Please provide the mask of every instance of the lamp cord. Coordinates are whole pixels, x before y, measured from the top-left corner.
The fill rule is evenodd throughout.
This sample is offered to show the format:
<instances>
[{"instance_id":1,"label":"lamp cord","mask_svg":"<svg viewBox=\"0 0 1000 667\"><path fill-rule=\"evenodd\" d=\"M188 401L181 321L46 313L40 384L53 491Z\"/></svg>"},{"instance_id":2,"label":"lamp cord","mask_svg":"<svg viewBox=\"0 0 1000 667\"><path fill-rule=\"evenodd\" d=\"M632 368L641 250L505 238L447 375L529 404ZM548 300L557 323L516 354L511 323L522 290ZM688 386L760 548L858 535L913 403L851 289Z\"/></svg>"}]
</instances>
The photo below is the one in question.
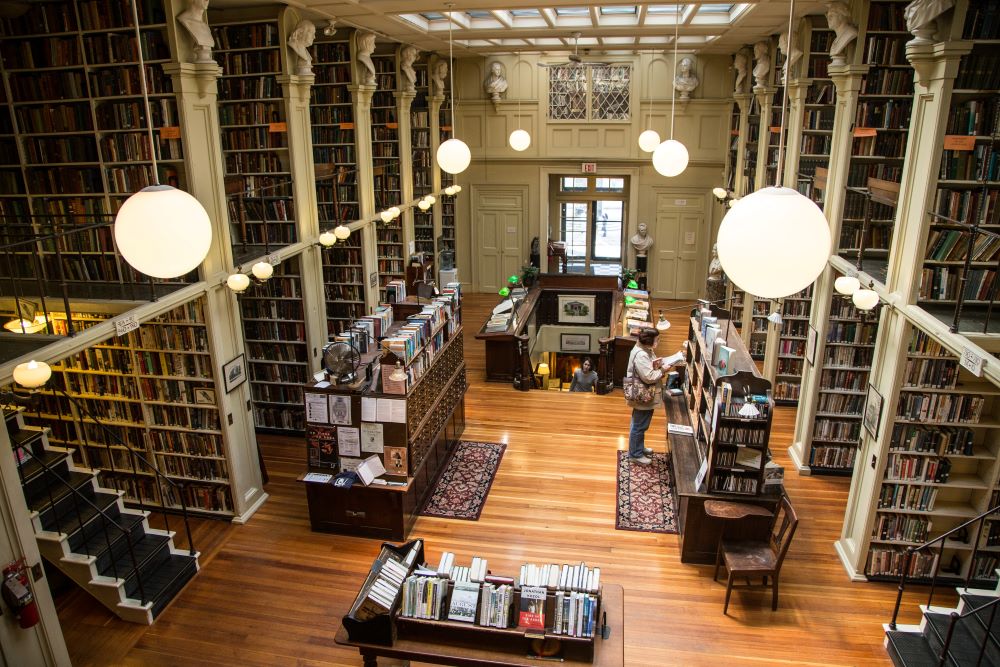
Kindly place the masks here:
<instances>
[{"instance_id":1,"label":"lamp cord","mask_svg":"<svg viewBox=\"0 0 1000 667\"><path fill-rule=\"evenodd\" d=\"M153 132L153 123L148 94L148 88L141 39L137 6L136 0L132 0L131 3L137 52L139 65L142 94L147 125L147 133L151 158L153 185L160 185L158 176L157 155L157 149Z\"/></svg>"},{"instance_id":2,"label":"lamp cord","mask_svg":"<svg viewBox=\"0 0 1000 667\"><path fill-rule=\"evenodd\" d=\"M792 29L795 1L790 0L790 6L787 31L785 60L783 76L783 84L781 114L779 141L776 170L776 178L775 187L781 187L781 183L783 175L783 167L785 143L785 134L786 110L788 99L788 87L789 65L790 55L793 49L792 43L793 39Z\"/></svg>"},{"instance_id":3,"label":"lamp cord","mask_svg":"<svg viewBox=\"0 0 1000 667\"><path fill-rule=\"evenodd\" d=\"M679 24L682 5L677 5L675 15L674 54L673 62L674 68L674 77L671 77L670 83L671 89L671 115L670 138L673 141L674 133L675 99L676 91L674 79L676 77Z\"/></svg>"},{"instance_id":4,"label":"lamp cord","mask_svg":"<svg viewBox=\"0 0 1000 667\"><path fill-rule=\"evenodd\" d=\"M448 3L449 33L449 81L451 100L451 112L452 138L457 138L457 115L455 111L454 82L453 37L452 39L453 17L453 11L454 3Z\"/></svg>"}]
</instances>

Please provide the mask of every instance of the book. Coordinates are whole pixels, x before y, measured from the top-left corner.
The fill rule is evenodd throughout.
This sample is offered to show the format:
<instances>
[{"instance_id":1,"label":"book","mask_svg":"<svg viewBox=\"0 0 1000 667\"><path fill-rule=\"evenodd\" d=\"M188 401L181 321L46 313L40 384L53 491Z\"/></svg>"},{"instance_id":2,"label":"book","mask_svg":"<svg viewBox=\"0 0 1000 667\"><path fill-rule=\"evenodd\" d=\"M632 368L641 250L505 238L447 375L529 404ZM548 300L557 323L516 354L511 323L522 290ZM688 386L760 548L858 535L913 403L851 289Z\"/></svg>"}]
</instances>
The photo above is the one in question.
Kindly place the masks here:
<instances>
[{"instance_id":1,"label":"book","mask_svg":"<svg viewBox=\"0 0 1000 667\"><path fill-rule=\"evenodd\" d=\"M542 586L524 586L521 590L520 610L518 620L518 626L531 630L544 631L544 611L546 595L546 589Z\"/></svg>"},{"instance_id":2,"label":"book","mask_svg":"<svg viewBox=\"0 0 1000 667\"><path fill-rule=\"evenodd\" d=\"M480 587L478 583L463 581L457 581L454 586L451 597L448 615L449 620L471 623L475 623Z\"/></svg>"},{"instance_id":3,"label":"book","mask_svg":"<svg viewBox=\"0 0 1000 667\"><path fill-rule=\"evenodd\" d=\"M375 478L385 473L386 471L382 462L378 455L371 455L360 464L355 471L359 478L366 486L371 484Z\"/></svg>"},{"instance_id":4,"label":"book","mask_svg":"<svg viewBox=\"0 0 1000 667\"><path fill-rule=\"evenodd\" d=\"M719 343L716 347L713 356L713 365L721 372L726 373L730 373L729 367L731 356L735 351L734 349L723 344Z\"/></svg>"}]
</instances>

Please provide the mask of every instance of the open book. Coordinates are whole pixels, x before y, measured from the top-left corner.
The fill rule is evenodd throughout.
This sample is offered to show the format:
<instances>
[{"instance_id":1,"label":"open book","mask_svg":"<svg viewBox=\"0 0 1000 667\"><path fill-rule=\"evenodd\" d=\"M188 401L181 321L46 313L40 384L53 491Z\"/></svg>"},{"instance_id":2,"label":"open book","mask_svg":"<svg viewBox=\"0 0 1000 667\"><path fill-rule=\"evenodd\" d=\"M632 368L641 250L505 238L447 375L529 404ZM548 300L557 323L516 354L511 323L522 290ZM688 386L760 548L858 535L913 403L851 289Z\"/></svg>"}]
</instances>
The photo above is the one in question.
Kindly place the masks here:
<instances>
[{"instance_id":1,"label":"open book","mask_svg":"<svg viewBox=\"0 0 1000 667\"><path fill-rule=\"evenodd\" d=\"M674 354L667 357L663 357L661 360L661 368L664 368L675 365L679 363L683 363L685 360L684 355L682 351L679 351Z\"/></svg>"}]
</instances>

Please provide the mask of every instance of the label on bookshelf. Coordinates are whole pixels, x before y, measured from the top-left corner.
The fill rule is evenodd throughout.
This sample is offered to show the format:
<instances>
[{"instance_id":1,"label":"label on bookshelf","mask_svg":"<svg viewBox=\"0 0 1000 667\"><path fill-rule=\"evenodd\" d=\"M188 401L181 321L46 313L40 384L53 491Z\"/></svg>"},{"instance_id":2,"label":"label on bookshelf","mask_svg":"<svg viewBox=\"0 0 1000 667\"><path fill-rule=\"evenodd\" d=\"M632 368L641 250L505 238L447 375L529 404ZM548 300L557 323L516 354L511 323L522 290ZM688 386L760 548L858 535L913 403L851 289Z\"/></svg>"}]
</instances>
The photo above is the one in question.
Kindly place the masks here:
<instances>
[{"instance_id":1,"label":"label on bookshelf","mask_svg":"<svg viewBox=\"0 0 1000 667\"><path fill-rule=\"evenodd\" d=\"M134 316L128 315L115 320L116 334L119 337L123 336L139 328L139 323Z\"/></svg>"},{"instance_id":2,"label":"label on bookshelf","mask_svg":"<svg viewBox=\"0 0 1000 667\"><path fill-rule=\"evenodd\" d=\"M981 377L984 360L976 351L970 348L964 348L960 361L960 365L968 370L977 377Z\"/></svg>"},{"instance_id":3,"label":"label on bookshelf","mask_svg":"<svg viewBox=\"0 0 1000 667\"><path fill-rule=\"evenodd\" d=\"M388 122L384 125L389 129L398 129L398 123L396 122Z\"/></svg>"},{"instance_id":4,"label":"label on bookshelf","mask_svg":"<svg viewBox=\"0 0 1000 667\"><path fill-rule=\"evenodd\" d=\"M853 131L853 137L877 137L877 129L869 127L855 127Z\"/></svg>"},{"instance_id":5,"label":"label on bookshelf","mask_svg":"<svg viewBox=\"0 0 1000 667\"><path fill-rule=\"evenodd\" d=\"M369 278L369 287L373 288L377 287L378 283L378 271L374 272L371 272Z\"/></svg>"},{"instance_id":6,"label":"label on bookshelf","mask_svg":"<svg viewBox=\"0 0 1000 667\"><path fill-rule=\"evenodd\" d=\"M975 149L976 141L976 136L954 135L945 135L942 147L946 150L970 151Z\"/></svg>"},{"instance_id":7,"label":"label on bookshelf","mask_svg":"<svg viewBox=\"0 0 1000 667\"><path fill-rule=\"evenodd\" d=\"M277 266L281 263L281 259L279 255L275 254L271 254L266 257L266 261L273 266Z\"/></svg>"},{"instance_id":8,"label":"label on bookshelf","mask_svg":"<svg viewBox=\"0 0 1000 667\"><path fill-rule=\"evenodd\" d=\"M269 133L282 133L287 132L287 122L270 122L268 126Z\"/></svg>"},{"instance_id":9,"label":"label on bookshelf","mask_svg":"<svg viewBox=\"0 0 1000 667\"><path fill-rule=\"evenodd\" d=\"M180 126L165 126L159 128L159 135L162 140L176 140L181 139Z\"/></svg>"},{"instance_id":10,"label":"label on bookshelf","mask_svg":"<svg viewBox=\"0 0 1000 667\"><path fill-rule=\"evenodd\" d=\"M770 126L770 133L775 134L780 134L781 132L781 127L779 126Z\"/></svg>"},{"instance_id":11,"label":"label on bookshelf","mask_svg":"<svg viewBox=\"0 0 1000 667\"><path fill-rule=\"evenodd\" d=\"M355 122L343 122L338 125L341 130L355 130Z\"/></svg>"}]
</instances>

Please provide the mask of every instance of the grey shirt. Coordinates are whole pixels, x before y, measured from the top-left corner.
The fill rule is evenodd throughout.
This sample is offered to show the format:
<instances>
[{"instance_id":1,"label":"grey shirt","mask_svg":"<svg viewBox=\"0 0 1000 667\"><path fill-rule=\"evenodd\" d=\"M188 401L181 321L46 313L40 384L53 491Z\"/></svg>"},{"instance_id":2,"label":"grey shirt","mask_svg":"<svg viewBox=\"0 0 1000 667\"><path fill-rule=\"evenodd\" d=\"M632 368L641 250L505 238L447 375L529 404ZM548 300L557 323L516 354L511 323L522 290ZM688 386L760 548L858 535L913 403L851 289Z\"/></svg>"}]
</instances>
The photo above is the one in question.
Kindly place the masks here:
<instances>
[{"instance_id":1,"label":"grey shirt","mask_svg":"<svg viewBox=\"0 0 1000 667\"><path fill-rule=\"evenodd\" d=\"M588 372L584 372L582 368L575 370L569 391L574 392L594 392L598 376L597 372L592 370Z\"/></svg>"}]
</instances>

